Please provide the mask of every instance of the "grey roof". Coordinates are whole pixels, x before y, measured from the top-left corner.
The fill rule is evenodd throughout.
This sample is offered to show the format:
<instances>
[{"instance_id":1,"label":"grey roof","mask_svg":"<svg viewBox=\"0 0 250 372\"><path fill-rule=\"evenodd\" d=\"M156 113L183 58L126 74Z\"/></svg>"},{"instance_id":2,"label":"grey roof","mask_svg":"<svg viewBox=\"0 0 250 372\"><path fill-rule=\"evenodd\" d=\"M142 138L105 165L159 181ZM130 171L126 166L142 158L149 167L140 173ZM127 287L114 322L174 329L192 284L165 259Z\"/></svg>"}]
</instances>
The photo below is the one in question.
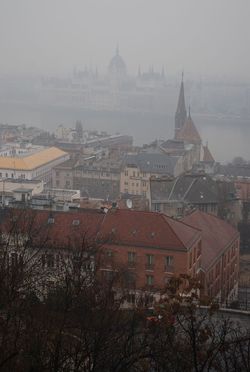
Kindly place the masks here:
<instances>
[{"instance_id":1,"label":"grey roof","mask_svg":"<svg viewBox=\"0 0 250 372\"><path fill-rule=\"evenodd\" d=\"M212 180L212 178L206 175L183 175L173 180L151 180L151 195L152 201L156 202L159 201L163 202L174 201L184 201L193 204L218 203L218 187L216 181Z\"/></svg>"},{"instance_id":2,"label":"grey roof","mask_svg":"<svg viewBox=\"0 0 250 372\"><path fill-rule=\"evenodd\" d=\"M162 148L172 150L172 149L177 150L177 149L180 150L185 150L185 146L183 141L171 139L170 139L166 141L161 144L161 146Z\"/></svg>"},{"instance_id":3,"label":"grey roof","mask_svg":"<svg viewBox=\"0 0 250 372\"><path fill-rule=\"evenodd\" d=\"M241 177L250 178L250 165L246 164L247 165L237 165L230 164L226 165L219 165L219 166L216 173L220 175L234 177Z\"/></svg>"},{"instance_id":4,"label":"grey roof","mask_svg":"<svg viewBox=\"0 0 250 372\"><path fill-rule=\"evenodd\" d=\"M158 174L168 174L173 175L177 161L178 161L178 157L169 156L165 154L160 154L152 153L154 154L144 153L140 153L135 155L127 155L124 160L124 165L138 167L142 172L146 172Z\"/></svg>"}]
</instances>

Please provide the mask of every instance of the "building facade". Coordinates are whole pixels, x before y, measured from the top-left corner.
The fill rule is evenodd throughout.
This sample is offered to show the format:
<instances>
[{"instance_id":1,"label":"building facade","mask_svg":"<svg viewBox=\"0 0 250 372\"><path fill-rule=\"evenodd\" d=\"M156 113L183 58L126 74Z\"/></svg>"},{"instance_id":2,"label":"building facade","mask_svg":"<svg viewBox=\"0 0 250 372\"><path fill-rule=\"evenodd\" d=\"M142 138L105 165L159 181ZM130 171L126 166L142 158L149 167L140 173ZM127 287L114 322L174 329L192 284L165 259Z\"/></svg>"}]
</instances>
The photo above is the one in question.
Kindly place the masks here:
<instances>
[{"instance_id":1,"label":"building facade","mask_svg":"<svg viewBox=\"0 0 250 372\"><path fill-rule=\"evenodd\" d=\"M186 217L183 221L175 220L161 213L143 212L131 210L124 210L113 207L107 211L89 210L80 210L76 212L66 212L19 209L6 210L1 211L1 231L7 234L3 229L7 226L11 234L12 223L20 223L21 230L14 231L25 231L26 227L35 231L35 241L40 244L40 240L46 242L39 253L44 256L44 264L55 270L61 267L60 260L69 257L73 258L81 248L87 250L94 246L96 264L101 274L110 279L113 274L120 269L126 274L126 286L132 290L144 290L152 292L163 290L170 279L185 274L200 281L202 285L202 294L212 299L216 298L222 302L232 301L237 297L239 256L239 234L233 227L216 217L197 211ZM102 256L102 260L97 259Z\"/></svg>"},{"instance_id":2,"label":"building facade","mask_svg":"<svg viewBox=\"0 0 250 372\"><path fill-rule=\"evenodd\" d=\"M210 298L215 298L222 303L230 303L238 298L239 257L240 245L240 236L238 231L228 223L215 216L197 210L184 217L183 221L188 224L195 227L201 231L202 237L202 255L200 271L200 277L202 282L204 293ZM190 265L192 265L192 256L190 253L189 258Z\"/></svg>"},{"instance_id":3,"label":"building facade","mask_svg":"<svg viewBox=\"0 0 250 372\"><path fill-rule=\"evenodd\" d=\"M52 180L52 169L56 166L65 161L69 159L69 155L66 152L54 147L43 149L32 154L28 154L27 156L17 157L0 157L0 178L5 179L11 178L14 179L38 180L42 180L47 186L51 186Z\"/></svg>"},{"instance_id":4,"label":"building facade","mask_svg":"<svg viewBox=\"0 0 250 372\"><path fill-rule=\"evenodd\" d=\"M124 160L123 165L121 172L120 190L121 194L141 195L145 197L150 201L150 178L153 176L158 176L162 175L171 176L169 177L178 175L182 167L181 162L181 158L177 156L172 157L165 154L143 153L144 152L134 155L127 155Z\"/></svg>"}]
</instances>

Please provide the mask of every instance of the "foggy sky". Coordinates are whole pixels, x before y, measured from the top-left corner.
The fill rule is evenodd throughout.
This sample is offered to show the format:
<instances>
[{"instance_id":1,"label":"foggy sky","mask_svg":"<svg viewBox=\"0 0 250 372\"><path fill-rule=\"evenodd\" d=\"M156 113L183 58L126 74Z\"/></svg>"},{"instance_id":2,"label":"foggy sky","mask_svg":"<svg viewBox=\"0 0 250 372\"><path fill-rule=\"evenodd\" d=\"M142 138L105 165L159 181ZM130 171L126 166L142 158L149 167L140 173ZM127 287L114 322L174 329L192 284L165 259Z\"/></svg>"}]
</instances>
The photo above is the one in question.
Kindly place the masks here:
<instances>
[{"instance_id":1,"label":"foggy sky","mask_svg":"<svg viewBox=\"0 0 250 372\"><path fill-rule=\"evenodd\" d=\"M0 0L0 75L71 73L74 67L82 68L86 65L98 66L99 71L104 72L114 52L117 42L119 42L120 52L127 64L129 73L136 73L139 63L143 70L153 64L157 70L164 66L167 74L179 73L182 69L197 76L216 75L231 76L235 78L250 78L250 20L250 0Z\"/></svg>"}]
</instances>

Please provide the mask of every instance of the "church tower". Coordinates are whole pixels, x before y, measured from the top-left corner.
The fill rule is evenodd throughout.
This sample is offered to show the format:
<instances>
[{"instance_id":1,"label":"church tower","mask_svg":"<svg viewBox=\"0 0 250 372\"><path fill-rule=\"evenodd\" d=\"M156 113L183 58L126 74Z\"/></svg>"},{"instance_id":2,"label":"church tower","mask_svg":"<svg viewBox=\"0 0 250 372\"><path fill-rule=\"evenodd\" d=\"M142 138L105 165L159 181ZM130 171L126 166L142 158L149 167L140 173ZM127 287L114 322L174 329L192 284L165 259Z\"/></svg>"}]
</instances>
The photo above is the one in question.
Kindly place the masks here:
<instances>
[{"instance_id":1,"label":"church tower","mask_svg":"<svg viewBox=\"0 0 250 372\"><path fill-rule=\"evenodd\" d=\"M175 139L177 139L177 137L179 130L183 127L187 117L187 115L185 103L184 89L183 76L183 72L182 74L182 78L179 96L176 113L175 114Z\"/></svg>"}]
</instances>

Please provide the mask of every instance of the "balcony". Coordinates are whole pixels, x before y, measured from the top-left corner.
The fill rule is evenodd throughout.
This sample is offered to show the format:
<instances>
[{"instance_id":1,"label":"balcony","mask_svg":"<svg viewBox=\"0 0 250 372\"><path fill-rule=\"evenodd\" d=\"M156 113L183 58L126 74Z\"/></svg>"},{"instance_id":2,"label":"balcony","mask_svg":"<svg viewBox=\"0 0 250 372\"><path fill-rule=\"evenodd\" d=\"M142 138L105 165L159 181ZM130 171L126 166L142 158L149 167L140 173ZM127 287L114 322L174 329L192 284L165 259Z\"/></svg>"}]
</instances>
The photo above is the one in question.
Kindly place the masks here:
<instances>
[{"instance_id":1,"label":"balcony","mask_svg":"<svg viewBox=\"0 0 250 372\"><path fill-rule=\"evenodd\" d=\"M165 265L165 272L168 272L173 273L174 272L174 268L173 265Z\"/></svg>"},{"instance_id":2,"label":"balcony","mask_svg":"<svg viewBox=\"0 0 250 372\"><path fill-rule=\"evenodd\" d=\"M145 263L145 269L151 271L155 270L154 269L154 264L147 263L146 265Z\"/></svg>"}]
</instances>

